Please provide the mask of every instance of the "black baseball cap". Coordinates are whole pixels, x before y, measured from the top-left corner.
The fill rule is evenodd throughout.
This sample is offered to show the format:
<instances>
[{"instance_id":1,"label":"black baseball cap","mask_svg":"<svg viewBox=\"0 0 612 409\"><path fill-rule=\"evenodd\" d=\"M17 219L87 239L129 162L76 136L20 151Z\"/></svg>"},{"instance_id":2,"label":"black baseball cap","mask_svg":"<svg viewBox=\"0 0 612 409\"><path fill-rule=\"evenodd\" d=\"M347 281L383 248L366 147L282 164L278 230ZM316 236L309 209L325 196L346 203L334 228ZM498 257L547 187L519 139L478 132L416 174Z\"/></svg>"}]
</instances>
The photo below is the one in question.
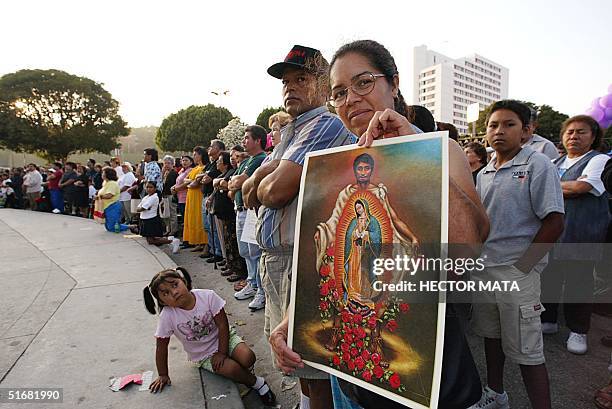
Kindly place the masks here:
<instances>
[{"instance_id":1,"label":"black baseball cap","mask_svg":"<svg viewBox=\"0 0 612 409\"><path fill-rule=\"evenodd\" d=\"M290 67L303 69L315 73L312 66L308 67L309 60L321 59L323 61L327 62L323 57L319 50L299 45L294 45L283 61L270 66L267 70L268 74L276 78L281 79L285 70Z\"/></svg>"}]
</instances>

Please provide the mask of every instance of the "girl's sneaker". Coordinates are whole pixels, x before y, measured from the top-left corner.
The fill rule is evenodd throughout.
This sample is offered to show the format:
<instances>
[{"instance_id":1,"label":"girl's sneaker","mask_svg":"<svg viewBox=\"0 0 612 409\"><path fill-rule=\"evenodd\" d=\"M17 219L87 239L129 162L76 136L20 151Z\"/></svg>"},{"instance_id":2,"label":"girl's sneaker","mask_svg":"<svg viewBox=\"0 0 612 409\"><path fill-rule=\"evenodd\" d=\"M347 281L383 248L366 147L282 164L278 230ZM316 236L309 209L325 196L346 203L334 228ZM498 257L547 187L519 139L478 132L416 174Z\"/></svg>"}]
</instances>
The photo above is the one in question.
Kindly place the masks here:
<instances>
[{"instance_id":1,"label":"girl's sneaker","mask_svg":"<svg viewBox=\"0 0 612 409\"><path fill-rule=\"evenodd\" d=\"M268 406L273 407L277 404L275 395L270 388L267 383L268 382L264 382L264 384L261 388L257 389L256 390L256 391L259 395L260 399L264 406Z\"/></svg>"},{"instance_id":2,"label":"girl's sneaker","mask_svg":"<svg viewBox=\"0 0 612 409\"><path fill-rule=\"evenodd\" d=\"M508 396L506 392L500 394L494 391L487 386L483 387L483 392L480 401L473 405L467 409L508 409L510 408L508 400Z\"/></svg>"}]
</instances>

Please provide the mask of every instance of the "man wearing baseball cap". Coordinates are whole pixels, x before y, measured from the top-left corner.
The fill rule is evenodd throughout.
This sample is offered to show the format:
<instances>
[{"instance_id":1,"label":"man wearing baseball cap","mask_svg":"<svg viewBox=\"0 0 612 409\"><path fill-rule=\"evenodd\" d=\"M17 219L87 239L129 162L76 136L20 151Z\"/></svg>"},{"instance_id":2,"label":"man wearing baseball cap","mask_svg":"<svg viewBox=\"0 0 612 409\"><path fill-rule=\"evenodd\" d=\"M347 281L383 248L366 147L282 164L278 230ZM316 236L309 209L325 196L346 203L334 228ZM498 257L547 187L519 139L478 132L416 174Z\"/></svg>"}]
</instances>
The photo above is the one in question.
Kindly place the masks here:
<instances>
[{"instance_id":1,"label":"man wearing baseball cap","mask_svg":"<svg viewBox=\"0 0 612 409\"><path fill-rule=\"evenodd\" d=\"M271 344L273 355L291 356L301 361L298 355L287 347L286 340L288 318L285 314L289 303L295 225L297 210L297 198L305 156L309 152L344 145L355 141L354 137L344 126L337 116L329 112L326 106L328 83L326 77L329 65L318 50L296 44L282 61L268 68L268 74L282 80L282 92L284 107L293 120L281 130L282 140L265 163L260 166L251 177L244 182L242 189L245 205L250 208L260 206L257 239L262 250L260 273L266 294L265 321L265 332ZM333 406L329 378L326 373L305 366L296 370L294 375L300 378L302 393L300 407L305 408L312 406L318 408L329 408ZM286 373L291 370L280 365L279 369Z\"/></svg>"}]
</instances>

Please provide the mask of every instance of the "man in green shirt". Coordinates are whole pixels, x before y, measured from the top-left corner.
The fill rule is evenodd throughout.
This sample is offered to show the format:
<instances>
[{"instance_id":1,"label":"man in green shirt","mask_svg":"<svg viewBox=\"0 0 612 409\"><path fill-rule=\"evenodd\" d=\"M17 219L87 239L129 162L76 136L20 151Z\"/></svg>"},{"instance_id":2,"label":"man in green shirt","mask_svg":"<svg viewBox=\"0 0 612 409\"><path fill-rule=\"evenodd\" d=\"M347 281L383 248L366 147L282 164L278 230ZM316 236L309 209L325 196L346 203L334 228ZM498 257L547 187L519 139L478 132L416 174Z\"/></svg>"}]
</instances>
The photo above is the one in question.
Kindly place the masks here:
<instances>
[{"instance_id":1,"label":"man in green shirt","mask_svg":"<svg viewBox=\"0 0 612 409\"><path fill-rule=\"evenodd\" d=\"M236 218L236 234L238 242L240 255L246 260L248 274L246 286L241 290L235 293L235 297L239 300L244 300L255 297L249 304L249 308L254 311L265 308L265 293L261 285L261 281L258 269L261 252L258 245L241 241L242 233L247 215L247 210L244 206L241 189L244 181L254 173L257 168L261 165L266 156L264 151L267 139L267 135L266 131L262 126L254 125L246 128L245 132L244 143L245 151L251 156L242 162L228 184L229 190L235 192ZM229 276L232 280L239 277Z\"/></svg>"}]
</instances>

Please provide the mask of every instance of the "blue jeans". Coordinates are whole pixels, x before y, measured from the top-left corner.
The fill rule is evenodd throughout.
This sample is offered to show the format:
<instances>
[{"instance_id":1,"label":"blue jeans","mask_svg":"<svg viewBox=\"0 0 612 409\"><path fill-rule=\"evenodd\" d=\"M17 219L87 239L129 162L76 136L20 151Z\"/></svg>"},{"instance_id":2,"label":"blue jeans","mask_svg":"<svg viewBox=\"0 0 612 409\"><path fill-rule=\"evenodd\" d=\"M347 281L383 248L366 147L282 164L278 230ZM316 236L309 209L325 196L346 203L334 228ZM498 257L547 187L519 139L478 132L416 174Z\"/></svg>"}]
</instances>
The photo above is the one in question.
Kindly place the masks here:
<instances>
[{"instance_id":1,"label":"blue jeans","mask_svg":"<svg viewBox=\"0 0 612 409\"><path fill-rule=\"evenodd\" d=\"M353 401L344 394L339 385L338 380L335 376L330 375L330 380L332 392L333 401L333 405L334 409L363 409L360 405Z\"/></svg>"},{"instance_id":2,"label":"blue jeans","mask_svg":"<svg viewBox=\"0 0 612 409\"><path fill-rule=\"evenodd\" d=\"M236 221L236 235L238 242L239 254L246 260L248 276L247 280L253 288L262 289L261 280L258 268L261 255L261 251L257 245L250 243L244 242L240 240L246 219L247 211L237 212Z\"/></svg>"},{"instance_id":3,"label":"blue jeans","mask_svg":"<svg viewBox=\"0 0 612 409\"><path fill-rule=\"evenodd\" d=\"M64 205L63 192L59 189L53 189L49 191L50 193L50 197L52 210L57 209L61 211L63 214L64 210Z\"/></svg>"},{"instance_id":4,"label":"blue jeans","mask_svg":"<svg viewBox=\"0 0 612 409\"><path fill-rule=\"evenodd\" d=\"M222 257L222 251L220 241L219 241L217 229L215 227L213 219L213 215L209 214L206 208L206 201L208 197L204 197L202 201L202 209L201 207L202 215L203 227L207 234L210 253L218 256ZM213 233L213 229L214 227L214 235Z\"/></svg>"}]
</instances>

